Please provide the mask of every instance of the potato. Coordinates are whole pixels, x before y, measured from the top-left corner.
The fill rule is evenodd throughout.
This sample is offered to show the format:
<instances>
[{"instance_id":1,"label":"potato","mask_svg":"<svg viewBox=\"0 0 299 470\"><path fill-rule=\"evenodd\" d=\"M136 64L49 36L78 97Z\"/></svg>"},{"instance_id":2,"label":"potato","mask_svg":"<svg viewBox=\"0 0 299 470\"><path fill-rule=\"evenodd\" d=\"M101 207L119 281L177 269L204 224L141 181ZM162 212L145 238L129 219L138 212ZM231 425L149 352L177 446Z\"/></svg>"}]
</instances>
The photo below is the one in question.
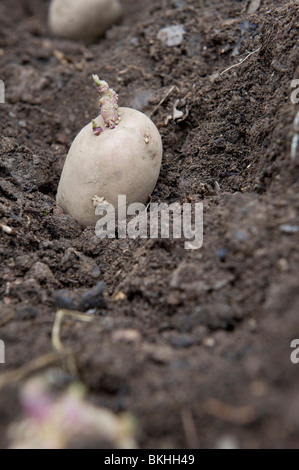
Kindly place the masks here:
<instances>
[{"instance_id":1,"label":"potato","mask_svg":"<svg viewBox=\"0 0 299 470\"><path fill-rule=\"evenodd\" d=\"M162 155L162 143L160 135L154 123L144 114L136 110L128 108L119 108L121 119L120 123L114 128L109 128L101 115L96 118L97 129L101 129L100 135L96 136L90 123L84 127L76 137L68 153L62 173L57 194L57 202L64 212L70 215L77 220L81 227L94 226L99 218L95 216L95 210L92 199L96 196L103 198L114 206L117 212L118 195L126 195L128 205L135 202L140 203L145 203L155 187L160 171Z\"/></svg>"},{"instance_id":2,"label":"potato","mask_svg":"<svg viewBox=\"0 0 299 470\"><path fill-rule=\"evenodd\" d=\"M89 43L102 36L109 27L120 19L122 15L122 9L119 0L52 0L49 9L49 18L48 20L50 29L53 34L59 37L82 41Z\"/></svg>"}]
</instances>

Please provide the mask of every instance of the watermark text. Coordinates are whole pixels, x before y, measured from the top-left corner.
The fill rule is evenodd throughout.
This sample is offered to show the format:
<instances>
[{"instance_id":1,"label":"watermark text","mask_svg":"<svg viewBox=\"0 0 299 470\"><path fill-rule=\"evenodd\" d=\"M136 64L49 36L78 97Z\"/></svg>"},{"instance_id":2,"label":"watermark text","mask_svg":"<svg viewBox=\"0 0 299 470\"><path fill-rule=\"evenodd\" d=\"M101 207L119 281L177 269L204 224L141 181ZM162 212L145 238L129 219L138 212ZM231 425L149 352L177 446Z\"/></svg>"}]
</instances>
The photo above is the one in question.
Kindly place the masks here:
<instances>
[{"instance_id":1,"label":"watermark text","mask_svg":"<svg viewBox=\"0 0 299 470\"><path fill-rule=\"evenodd\" d=\"M290 347L294 349L293 350L290 356L290 359L293 364L298 364L299 362L299 339L293 339L291 342L291 343Z\"/></svg>"},{"instance_id":2,"label":"watermark text","mask_svg":"<svg viewBox=\"0 0 299 470\"><path fill-rule=\"evenodd\" d=\"M0 364L4 364L5 362L5 345L3 341L1 339L0 342Z\"/></svg>"},{"instance_id":3,"label":"watermark text","mask_svg":"<svg viewBox=\"0 0 299 470\"><path fill-rule=\"evenodd\" d=\"M0 104L4 104L5 102L5 86L4 81L0 79Z\"/></svg>"},{"instance_id":4,"label":"watermark text","mask_svg":"<svg viewBox=\"0 0 299 470\"><path fill-rule=\"evenodd\" d=\"M183 204L177 203L168 204L164 203L151 203L147 208L144 204L138 203L131 204L127 206L125 195L118 195L118 207L116 208L102 198L94 198L95 204L95 215L100 217L96 225L95 233L98 238L115 238L116 234L116 224L118 231L118 238L145 239L149 238L154 239L160 238L165 239L173 238L178 239L184 238L184 245L185 249L198 249L202 247L203 243L203 203L197 203L192 204L186 203ZM127 216L132 216L130 220L127 220Z\"/></svg>"},{"instance_id":5,"label":"watermark text","mask_svg":"<svg viewBox=\"0 0 299 470\"><path fill-rule=\"evenodd\" d=\"M298 104L299 102L299 79L293 79L291 83L291 88L295 88L291 94L291 102L294 104Z\"/></svg>"}]
</instances>

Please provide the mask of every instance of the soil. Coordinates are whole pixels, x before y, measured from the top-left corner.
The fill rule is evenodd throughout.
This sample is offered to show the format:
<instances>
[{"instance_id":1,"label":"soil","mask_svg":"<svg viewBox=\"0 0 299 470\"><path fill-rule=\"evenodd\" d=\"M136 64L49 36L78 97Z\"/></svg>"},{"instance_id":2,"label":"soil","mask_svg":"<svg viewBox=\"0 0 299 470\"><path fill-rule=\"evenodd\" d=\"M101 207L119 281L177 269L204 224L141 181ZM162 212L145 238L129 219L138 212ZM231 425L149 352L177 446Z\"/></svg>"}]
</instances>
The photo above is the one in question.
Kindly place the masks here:
<instances>
[{"instance_id":1,"label":"soil","mask_svg":"<svg viewBox=\"0 0 299 470\"><path fill-rule=\"evenodd\" d=\"M116 413L129 411L138 421L137 441L139 448L294 448L299 446L299 366L290 361L292 339L299 338L299 251L299 147L291 159L291 148L298 105L291 98L291 81L299 78L298 1L194 0L124 0L125 18L94 45L86 45L52 37L47 28L48 0L2 0L0 7L0 77L6 84L6 103L0 105L0 221L14 231L10 234L0 229L1 255L0 276L0 338L5 342L6 364L0 365L2 375L23 367L53 351L51 333L58 308L69 308L94 314L93 322L86 324L70 318L64 321L61 332L62 345L74 352L78 376L88 390L87 400ZM186 250L182 239L121 239L99 240L92 228L82 231L74 219L57 211L54 198L66 154L78 131L97 114L97 92L91 81L91 73L97 73L118 92L120 105L136 108L151 116L162 136L164 150L163 167L151 202L204 203L204 241L200 250ZM12 381L0 390L0 447L9 447L8 426L22 417L18 395L23 381ZM161 28L182 23L186 32L180 45L168 46L156 37ZM172 118L175 106L184 113L181 120ZM101 284L96 295L89 292L101 282L105 282L104 299ZM45 368L61 368L60 361Z\"/></svg>"}]
</instances>

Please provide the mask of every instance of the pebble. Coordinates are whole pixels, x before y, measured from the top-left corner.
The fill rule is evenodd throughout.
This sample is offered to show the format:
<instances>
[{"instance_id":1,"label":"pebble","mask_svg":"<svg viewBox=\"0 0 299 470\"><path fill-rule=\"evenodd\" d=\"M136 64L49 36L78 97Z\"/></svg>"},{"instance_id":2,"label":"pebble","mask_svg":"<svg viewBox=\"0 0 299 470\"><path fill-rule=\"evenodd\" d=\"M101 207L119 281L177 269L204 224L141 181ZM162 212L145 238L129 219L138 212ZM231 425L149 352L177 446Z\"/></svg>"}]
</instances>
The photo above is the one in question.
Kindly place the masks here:
<instances>
[{"instance_id":1,"label":"pebble","mask_svg":"<svg viewBox=\"0 0 299 470\"><path fill-rule=\"evenodd\" d=\"M101 271L99 267L97 265L92 271L90 274L90 276L94 279L98 279L100 277L101 273Z\"/></svg>"},{"instance_id":2,"label":"pebble","mask_svg":"<svg viewBox=\"0 0 299 470\"><path fill-rule=\"evenodd\" d=\"M244 242L248 240L249 238L248 234L247 232L243 230L239 230L236 234L236 239L239 241L244 241Z\"/></svg>"},{"instance_id":3,"label":"pebble","mask_svg":"<svg viewBox=\"0 0 299 470\"><path fill-rule=\"evenodd\" d=\"M254 331L253 332L257 330L257 322L254 318L250 318L248 321L248 323L250 331Z\"/></svg>"},{"instance_id":4,"label":"pebble","mask_svg":"<svg viewBox=\"0 0 299 470\"><path fill-rule=\"evenodd\" d=\"M158 32L157 38L163 43L169 47L176 46L180 45L183 41L184 37L184 35L186 32L183 24L178 24L180 25L175 25L163 28Z\"/></svg>"},{"instance_id":5,"label":"pebble","mask_svg":"<svg viewBox=\"0 0 299 470\"><path fill-rule=\"evenodd\" d=\"M277 264L279 268L282 272L287 272L289 269L289 264L287 260L287 259L284 258L280 258L277 263Z\"/></svg>"},{"instance_id":6,"label":"pebble","mask_svg":"<svg viewBox=\"0 0 299 470\"><path fill-rule=\"evenodd\" d=\"M134 37L131 38L130 44L134 46L137 46L138 44L138 38L134 36Z\"/></svg>"},{"instance_id":7,"label":"pebble","mask_svg":"<svg viewBox=\"0 0 299 470\"><path fill-rule=\"evenodd\" d=\"M194 342L194 341L190 336L186 335L180 335L174 338L173 338L171 342L172 346L179 348L185 348L190 346L195 343Z\"/></svg>"},{"instance_id":8,"label":"pebble","mask_svg":"<svg viewBox=\"0 0 299 470\"><path fill-rule=\"evenodd\" d=\"M203 344L207 347L211 348L215 346L215 339L211 337L208 337L204 339Z\"/></svg>"},{"instance_id":9,"label":"pebble","mask_svg":"<svg viewBox=\"0 0 299 470\"><path fill-rule=\"evenodd\" d=\"M112 334L112 340L115 342L120 342L122 341L130 343L139 342L141 339L141 335L139 331L134 329L117 329L119 330L115 330Z\"/></svg>"},{"instance_id":10,"label":"pebble","mask_svg":"<svg viewBox=\"0 0 299 470\"><path fill-rule=\"evenodd\" d=\"M223 262L225 261L228 254L228 249L226 248L221 248L217 251L217 255L220 261Z\"/></svg>"},{"instance_id":11,"label":"pebble","mask_svg":"<svg viewBox=\"0 0 299 470\"><path fill-rule=\"evenodd\" d=\"M87 314L85 315L94 316L96 313L96 309L94 308L92 309L90 309L85 312Z\"/></svg>"}]
</instances>

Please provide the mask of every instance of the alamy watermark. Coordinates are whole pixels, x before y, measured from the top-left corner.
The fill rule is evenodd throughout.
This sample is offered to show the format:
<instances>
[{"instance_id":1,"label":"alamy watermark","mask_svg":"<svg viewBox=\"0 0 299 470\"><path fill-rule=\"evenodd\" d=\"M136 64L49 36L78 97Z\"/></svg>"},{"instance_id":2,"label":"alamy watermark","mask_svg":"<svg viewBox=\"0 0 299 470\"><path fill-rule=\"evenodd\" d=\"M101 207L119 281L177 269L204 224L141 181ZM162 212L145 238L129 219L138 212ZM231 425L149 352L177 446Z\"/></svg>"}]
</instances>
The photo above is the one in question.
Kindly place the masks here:
<instances>
[{"instance_id":1,"label":"alamy watermark","mask_svg":"<svg viewBox=\"0 0 299 470\"><path fill-rule=\"evenodd\" d=\"M291 354L290 357L291 362L294 364L298 364L299 362L299 339L293 339L291 342L290 347L294 349Z\"/></svg>"},{"instance_id":2,"label":"alamy watermark","mask_svg":"<svg viewBox=\"0 0 299 470\"><path fill-rule=\"evenodd\" d=\"M0 79L0 104L4 104L5 102L5 85L4 81Z\"/></svg>"},{"instance_id":3,"label":"alamy watermark","mask_svg":"<svg viewBox=\"0 0 299 470\"><path fill-rule=\"evenodd\" d=\"M203 203L197 203L193 204L187 203L182 204L178 203L173 203L169 205L165 203L151 203L147 208L144 204L138 203L134 203L127 206L126 195L119 195L117 209L103 198L94 197L95 213L96 216L101 216L96 225L95 233L98 238L115 238L116 226L118 230L118 238L145 239L149 238L154 239L160 238L165 239L173 238L178 239L184 238L186 240L184 244L185 249L198 249L202 247L203 241ZM128 221L127 216L134 216Z\"/></svg>"},{"instance_id":4,"label":"alamy watermark","mask_svg":"<svg viewBox=\"0 0 299 470\"><path fill-rule=\"evenodd\" d=\"M291 88L295 88L291 94L291 102L294 104L298 104L299 102L299 79L293 79L291 82Z\"/></svg>"},{"instance_id":5,"label":"alamy watermark","mask_svg":"<svg viewBox=\"0 0 299 470\"><path fill-rule=\"evenodd\" d=\"M4 364L5 362L5 345L3 341L1 339L0 342L0 364Z\"/></svg>"}]
</instances>

